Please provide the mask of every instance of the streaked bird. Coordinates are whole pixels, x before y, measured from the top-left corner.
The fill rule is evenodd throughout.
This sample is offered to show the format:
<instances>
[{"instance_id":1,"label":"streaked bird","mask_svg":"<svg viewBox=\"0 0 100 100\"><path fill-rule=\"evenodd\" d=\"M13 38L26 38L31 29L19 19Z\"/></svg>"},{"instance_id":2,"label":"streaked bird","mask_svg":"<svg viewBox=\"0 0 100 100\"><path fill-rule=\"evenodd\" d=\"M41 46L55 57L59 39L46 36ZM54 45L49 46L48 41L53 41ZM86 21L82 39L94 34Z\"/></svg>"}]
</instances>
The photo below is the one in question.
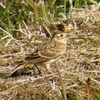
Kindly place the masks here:
<instances>
[{"instance_id":1,"label":"streaked bird","mask_svg":"<svg viewBox=\"0 0 100 100\"><path fill-rule=\"evenodd\" d=\"M60 34L56 34L49 42L41 44L41 46L37 48L35 52L34 52L29 55L22 61L13 69L9 75L9 76L13 76L14 73L20 69L24 68L25 65L30 64L41 64L45 65L47 70L50 72L51 72L50 68L50 64L54 62L60 58L66 51L66 33L58 33Z\"/></svg>"}]
</instances>

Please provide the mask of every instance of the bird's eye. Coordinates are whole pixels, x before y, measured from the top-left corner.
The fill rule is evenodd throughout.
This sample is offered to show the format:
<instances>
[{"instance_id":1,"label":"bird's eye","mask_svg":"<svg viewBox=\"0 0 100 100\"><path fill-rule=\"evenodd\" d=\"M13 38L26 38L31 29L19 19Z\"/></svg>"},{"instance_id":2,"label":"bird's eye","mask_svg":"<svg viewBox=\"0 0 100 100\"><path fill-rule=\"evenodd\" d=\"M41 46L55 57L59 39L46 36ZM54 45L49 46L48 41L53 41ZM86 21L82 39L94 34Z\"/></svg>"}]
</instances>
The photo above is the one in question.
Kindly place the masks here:
<instances>
[{"instance_id":1,"label":"bird's eye","mask_svg":"<svg viewBox=\"0 0 100 100\"><path fill-rule=\"evenodd\" d=\"M63 34L60 34L61 37L63 37Z\"/></svg>"}]
</instances>

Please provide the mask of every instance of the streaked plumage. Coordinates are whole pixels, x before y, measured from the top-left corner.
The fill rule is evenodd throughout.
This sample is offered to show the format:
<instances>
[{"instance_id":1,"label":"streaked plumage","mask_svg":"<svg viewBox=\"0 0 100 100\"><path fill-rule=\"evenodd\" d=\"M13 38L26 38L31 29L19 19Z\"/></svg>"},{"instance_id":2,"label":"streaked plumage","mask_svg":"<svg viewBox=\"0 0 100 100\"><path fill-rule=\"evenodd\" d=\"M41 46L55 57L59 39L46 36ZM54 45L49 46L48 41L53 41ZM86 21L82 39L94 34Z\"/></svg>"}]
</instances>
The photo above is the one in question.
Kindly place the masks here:
<instances>
[{"instance_id":1,"label":"streaked plumage","mask_svg":"<svg viewBox=\"0 0 100 100\"><path fill-rule=\"evenodd\" d=\"M50 72L49 68L50 64L58 59L65 53L66 49L66 34L64 33L60 33L62 34L56 34L54 38L52 39L50 39L52 40L48 42L43 44L38 48L37 49L36 51L29 55L23 60L25 61L20 62L12 71L9 76L11 76L18 70L22 68L23 68L23 63L24 65L31 64L38 64L40 63L46 65L46 67Z\"/></svg>"}]
</instances>

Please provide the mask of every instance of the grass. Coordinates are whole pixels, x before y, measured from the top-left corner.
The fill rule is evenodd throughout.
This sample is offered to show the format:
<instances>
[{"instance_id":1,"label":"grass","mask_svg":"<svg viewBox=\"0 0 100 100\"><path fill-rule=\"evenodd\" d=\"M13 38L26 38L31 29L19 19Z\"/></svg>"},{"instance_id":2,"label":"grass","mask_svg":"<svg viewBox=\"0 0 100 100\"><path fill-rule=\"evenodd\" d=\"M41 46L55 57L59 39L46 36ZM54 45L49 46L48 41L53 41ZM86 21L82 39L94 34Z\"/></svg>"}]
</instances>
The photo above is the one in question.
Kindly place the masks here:
<instances>
[{"instance_id":1,"label":"grass","mask_svg":"<svg viewBox=\"0 0 100 100\"><path fill-rule=\"evenodd\" d=\"M26 38L26 36L30 36L30 34L24 30L27 30L27 27L30 27L31 22L32 23L36 24L39 23L38 26L44 23L48 25L48 23L52 23L58 21L60 14L64 14L64 16L68 16L66 15L71 14L74 9L82 8L84 5L88 5L97 4L96 1L99 2L99 0L62 0L48 0L44 2L44 0L39 0L35 2L32 1L34 0L19 1L21 0L11 0L11 2L8 1L10 0L5 0L0 2L0 40L0 45L2 45L6 47L13 41L17 43L17 38L19 41L22 37ZM53 99L56 100L59 98L59 99L66 100L68 99L67 92L65 87L65 83L63 83L63 79L60 72L58 67L55 68L57 68L58 76L60 77L58 77L60 84L60 93L55 93L55 90L53 90L52 86L47 76L46 78L48 85L49 83L50 91L51 89ZM86 84L86 90L84 86L82 91L88 91L86 96L85 97L80 92L81 96L78 95L78 93L74 94L76 99L76 100L84 100L86 99L88 100L92 100L90 96L91 95L95 98L97 99L95 100L100 100L100 94L95 92L95 91L88 86L88 84ZM25 94L27 90L26 88L24 92L24 86L23 87L20 92L23 94L25 91ZM97 37L97 41L93 41L96 42L96 46L98 46L99 41ZM21 30L24 34L24 31L26 35L25 37L22 33L21 35ZM31 48L26 46L24 49L29 49ZM81 41L80 41L76 43L79 43L80 45ZM38 87L38 84L35 85ZM37 26L35 29L37 30ZM42 86L44 83L41 84L41 85ZM34 25L33 26L32 28L34 28ZM43 93L41 92L42 93L38 95L40 95ZM86 98L84 99L83 99L83 97ZM84 31L86 29L85 27ZM94 42L91 40L90 40L90 41ZM12 50L13 52L15 51L13 50ZM92 80L91 80L91 81L95 82ZM84 84L86 83L84 82L83 82ZM90 37L93 38L95 37ZM37 80L38 82L38 77ZM33 91L32 93L34 94ZM26 23L26 27L25 25ZM90 43L89 41L88 43ZM3 50L2 52L4 52ZM61 95L61 99L60 97ZM95 36L95 33L94 34ZM95 56L95 53L94 54Z\"/></svg>"},{"instance_id":2,"label":"grass","mask_svg":"<svg viewBox=\"0 0 100 100\"><path fill-rule=\"evenodd\" d=\"M10 1L12 2L6 1L4 6L1 1L1 5L2 3L0 14L0 26L7 30L7 31L11 32L11 29L15 29L17 28L18 30L19 26L17 26L23 22L21 21L26 21L24 22L29 23L31 21L36 22L34 21L43 22L50 21L54 21L58 19L60 13L64 13L62 14L67 15L67 13L72 11L73 9L73 7L78 8L80 8L85 4L89 3L96 4L96 1L90 0L73 0L75 1L69 0L66 3L66 0L64 0L64 3L63 0L57 1L58 0L54 0L46 1L45 4L43 0L39 0L38 2L34 2L31 0L26 0L26 2L24 1L16 0L18 1L12 0ZM62 8L61 6L62 4Z\"/></svg>"}]
</instances>

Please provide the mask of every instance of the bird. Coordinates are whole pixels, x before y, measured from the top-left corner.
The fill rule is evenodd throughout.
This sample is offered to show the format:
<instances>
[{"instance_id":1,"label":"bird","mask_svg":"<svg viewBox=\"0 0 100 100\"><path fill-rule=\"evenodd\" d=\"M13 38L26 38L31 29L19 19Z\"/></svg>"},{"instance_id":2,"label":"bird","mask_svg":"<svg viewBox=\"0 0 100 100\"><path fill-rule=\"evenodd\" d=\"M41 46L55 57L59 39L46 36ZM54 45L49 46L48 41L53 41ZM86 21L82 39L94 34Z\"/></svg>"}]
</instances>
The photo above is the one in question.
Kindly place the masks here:
<instances>
[{"instance_id":1,"label":"bird","mask_svg":"<svg viewBox=\"0 0 100 100\"><path fill-rule=\"evenodd\" d=\"M50 72L52 73L52 71L50 69L50 64L58 60L66 51L66 33L58 33L60 34L55 34L54 37L52 37L50 41L46 43L41 44L34 52L30 54L22 61L16 66L15 67L12 71L11 69L11 74L10 72L9 76L13 76L15 72L19 70L20 69L22 69L25 65L30 64L35 64L33 65L37 64L41 64L45 65L46 69Z\"/></svg>"}]
</instances>

